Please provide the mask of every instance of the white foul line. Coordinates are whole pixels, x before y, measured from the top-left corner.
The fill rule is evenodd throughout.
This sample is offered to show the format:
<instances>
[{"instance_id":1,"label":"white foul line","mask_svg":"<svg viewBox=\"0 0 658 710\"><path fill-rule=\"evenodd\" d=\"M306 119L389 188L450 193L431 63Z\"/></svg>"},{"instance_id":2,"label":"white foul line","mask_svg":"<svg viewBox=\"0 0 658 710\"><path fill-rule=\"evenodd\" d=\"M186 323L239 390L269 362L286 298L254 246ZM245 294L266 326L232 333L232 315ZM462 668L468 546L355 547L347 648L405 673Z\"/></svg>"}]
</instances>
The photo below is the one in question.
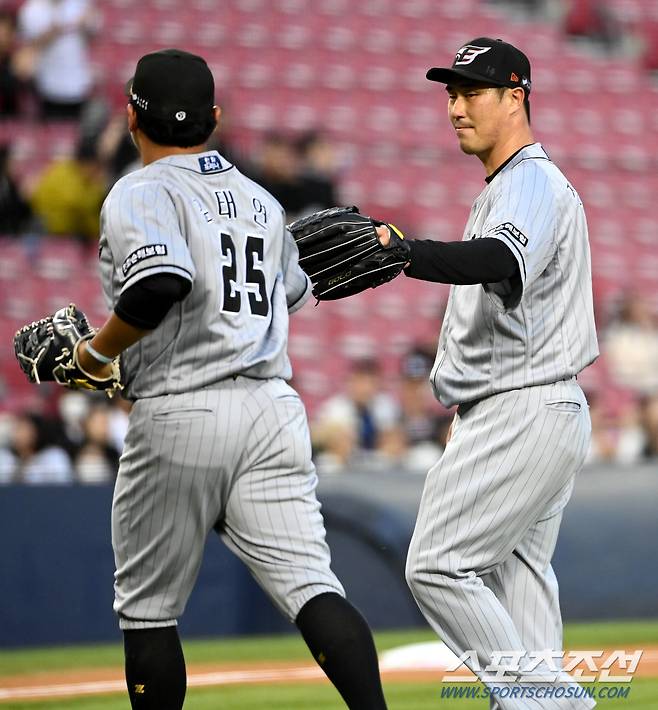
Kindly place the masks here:
<instances>
[{"instance_id":1,"label":"white foul line","mask_svg":"<svg viewBox=\"0 0 658 710\"><path fill-rule=\"evenodd\" d=\"M322 671L316 667L296 667L292 668L240 670L190 674L188 678L188 687L198 687L242 683L324 678ZM0 689L0 701L24 698L53 697L125 692L126 686L124 680L107 680L72 683L43 685Z\"/></svg>"},{"instance_id":2,"label":"white foul line","mask_svg":"<svg viewBox=\"0 0 658 710\"><path fill-rule=\"evenodd\" d=\"M299 666L301 667L250 669L189 674L187 681L188 687L218 686L231 684L276 681L314 680L324 678L324 674L318 666ZM42 685L8 688L0 688L0 701L32 698L89 695L126 692L125 680L97 681ZM411 668L402 666L397 668L392 665L381 669L383 674L400 670L407 673L415 671L426 672L430 667ZM643 652L643 660L658 661L658 650L650 649ZM438 670L438 666L434 666L433 670Z\"/></svg>"}]
</instances>

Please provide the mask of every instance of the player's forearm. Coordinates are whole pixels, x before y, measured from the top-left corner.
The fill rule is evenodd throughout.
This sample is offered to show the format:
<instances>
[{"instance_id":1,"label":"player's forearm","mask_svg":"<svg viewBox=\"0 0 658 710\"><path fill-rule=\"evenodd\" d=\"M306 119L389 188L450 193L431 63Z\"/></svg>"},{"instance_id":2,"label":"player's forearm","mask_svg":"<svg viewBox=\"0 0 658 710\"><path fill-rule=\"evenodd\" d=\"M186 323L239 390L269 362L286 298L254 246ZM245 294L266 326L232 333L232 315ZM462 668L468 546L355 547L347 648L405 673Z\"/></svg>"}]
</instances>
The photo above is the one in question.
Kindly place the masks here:
<instances>
[{"instance_id":1,"label":"player's forearm","mask_svg":"<svg viewBox=\"0 0 658 710\"><path fill-rule=\"evenodd\" d=\"M80 364L86 371L95 376L102 377L109 371L109 365L102 363L88 352L87 345L91 345L95 352L106 358L114 358L151 331L138 328L123 321L116 313L112 313L108 319L91 340L80 344L78 356Z\"/></svg>"},{"instance_id":2,"label":"player's forearm","mask_svg":"<svg viewBox=\"0 0 658 710\"><path fill-rule=\"evenodd\" d=\"M118 355L157 327L169 311L175 302L182 300L190 291L191 283L186 279L167 273L161 273L142 279L122 293L111 316L90 342L92 348L103 357L112 358ZM80 363L92 375L101 375L107 367L97 358L87 351L86 343L80 346Z\"/></svg>"},{"instance_id":3,"label":"player's forearm","mask_svg":"<svg viewBox=\"0 0 658 710\"><path fill-rule=\"evenodd\" d=\"M151 331L136 327L124 321L114 311L109 317L105 324L99 330L91 341L92 347L108 357L113 357L119 354L129 347L137 342Z\"/></svg>"},{"instance_id":4,"label":"player's forearm","mask_svg":"<svg viewBox=\"0 0 658 710\"><path fill-rule=\"evenodd\" d=\"M411 251L410 265L403 270L408 277L429 281L454 284L468 284L495 283L512 277L518 269L517 261L507 246L496 238L481 238L463 242L444 242L429 240L409 240Z\"/></svg>"}]
</instances>

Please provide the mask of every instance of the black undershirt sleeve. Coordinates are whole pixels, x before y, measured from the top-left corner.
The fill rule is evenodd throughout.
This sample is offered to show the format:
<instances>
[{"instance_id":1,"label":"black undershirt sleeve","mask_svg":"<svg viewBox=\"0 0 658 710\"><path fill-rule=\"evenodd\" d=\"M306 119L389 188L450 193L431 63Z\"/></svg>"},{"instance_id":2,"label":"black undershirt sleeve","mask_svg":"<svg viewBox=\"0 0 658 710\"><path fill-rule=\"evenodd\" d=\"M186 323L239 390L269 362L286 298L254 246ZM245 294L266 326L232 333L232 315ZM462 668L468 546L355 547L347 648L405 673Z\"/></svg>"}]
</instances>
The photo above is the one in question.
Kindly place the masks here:
<instances>
[{"instance_id":1,"label":"black undershirt sleeve","mask_svg":"<svg viewBox=\"0 0 658 710\"><path fill-rule=\"evenodd\" d=\"M487 237L459 242L444 242L429 240L408 240L411 248L410 263L404 270L406 275L413 278L429 281L454 284L496 283L513 277L518 271L518 263L510 248L498 239Z\"/></svg>"},{"instance_id":2,"label":"black undershirt sleeve","mask_svg":"<svg viewBox=\"0 0 658 710\"><path fill-rule=\"evenodd\" d=\"M175 302L182 300L190 292L192 284L189 280L178 275L167 273L159 273L140 280L121 294L114 310L117 316L130 325L145 330L153 330L159 325Z\"/></svg>"}]
</instances>

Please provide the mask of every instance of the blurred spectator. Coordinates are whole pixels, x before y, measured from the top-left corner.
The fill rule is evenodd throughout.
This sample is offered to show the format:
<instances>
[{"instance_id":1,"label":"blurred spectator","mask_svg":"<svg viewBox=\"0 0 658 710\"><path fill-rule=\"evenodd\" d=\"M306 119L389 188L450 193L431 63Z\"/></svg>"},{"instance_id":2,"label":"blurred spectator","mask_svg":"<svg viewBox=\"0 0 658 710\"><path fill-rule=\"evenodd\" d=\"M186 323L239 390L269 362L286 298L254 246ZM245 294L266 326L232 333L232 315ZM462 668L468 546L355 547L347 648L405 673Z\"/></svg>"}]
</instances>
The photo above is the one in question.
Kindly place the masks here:
<instances>
[{"instance_id":1,"label":"blurred spectator","mask_svg":"<svg viewBox=\"0 0 658 710\"><path fill-rule=\"evenodd\" d=\"M658 395L643 397L639 402L634 418L623 427L619 437L616 460L620 463L629 464L658 459Z\"/></svg>"},{"instance_id":2,"label":"blurred spectator","mask_svg":"<svg viewBox=\"0 0 658 710\"><path fill-rule=\"evenodd\" d=\"M492 4L501 4L515 11L515 18L519 16L517 11L520 11L531 16L543 14L547 12L547 6L551 6L551 2L555 3L555 0L488 0Z\"/></svg>"},{"instance_id":3,"label":"blurred spectator","mask_svg":"<svg viewBox=\"0 0 658 710\"><path fill-rule=\"evenodd\" d=\"M228 100L226 96L222 96L221 101L221 106L222 110L220 122L218 128L211 136L207 148L216 150L230 163L236 166L240 171L249 176L256 175L256 169L247 156L244 151L240 149L240 142L236 137L233 127L232 114L228 105Z\"/></svg>"},{"instance_id":4,"label":"blurred spectator","mask_svg":"<svg viewBox=\"0 0 658 710\"><path fill-rule=\"evenodd\" d=\"M68 391L59 399L58 407L69 449L74 462L76 479L83 483L95 483L111 481L115 479L118 468L118 459L123 448L127 426L127 420L130 403L119 397L110 401L103 395L98 395L86 392Z\"/></svg>"},{"instance_id":5,"label":"blurred spectator","mask_svg":"<svg viewBox=\"0 0 658 710\"><path fill-rule=\"evenodd\" d=\"M313 131L304 134L297 140L296 145L301 163L300 174L304 196L304 202L303 211L312 212L337 205L336 188L334 182L334 177L336 170L336 159L334 146L327 139L317 132Z\"/></svg>"},{"instance_id":6,"label":"blurred spectator","mask_svg":"<svg viewBox=\"0 0 658 710\"><path fill-rule=\"evenodd\" d=\"M138 168L142 167L137 150L129 133L125 114L120 114L111 118L101 133L98 142L98 156L106 168L108 176L108 189L120 178Z\"/></svg>"},{"instance_id":7,"label":"blurred spectator","mask_svg":"<svg viewBox=\"0 0 658 710\"><path fill-rule=\"evenodd\" d=\"M354 457L358 447L357 434L356 430L352 428L349 421L341 420L333 420L328 418L320 421L314 426L312 435L314 452L313 460L320 474L342 473L351 464L355 464Z\"/></svg>"},{"instance_id":8,"label":"blurred spectator","mask_svg":"<svg viewBox=\"0 0 658 710\"><path fill-rule=\"evenodd\" d=\"M336 395L325 402L320 408L313 429L315 446L322 454L324 459L332 461L337 465L345 465L364 453L371 454L378 453L385 456L400 453L399 436L395 426L398 416L398 406L392 397L383 392L379 365L375 360L369 359L356 360L352 365L347 384L347 391Z\"/></svg>"},{"instance_id":9,"label":"blurred spectator","mask_svg":"<svg viewBox=\"0 0 658 710\"><path fill-rule=\"evenodd\" d=\"M265 188L281 203L286 212L289 221L309 212L336 205L335 191L333 181L327 172L331 163L330 155L331 149L328 143L315 134L307 134L296 142L284 135L274 132L266 135L261 146L254 177Z\"/></svg>"},{"instance_id":10,"label":"blurred spectator","mask_svg":"<svg viewBox=\"0 0 658 710\"><path fill-rule=\"evenodd\" d=\"M97 241L99 234L100 209L107 190L106 180L102 164L97 156L95 146L87 140L79 145L75 157L53 161L39 178L30 198L33 210L43 223L43 229L49 234L74 236L87 241Z\"/></svg>"},{"instance_id":11,"label":"blurred spectator","mask_svg":"<svg viewBox=\"0 0 658 710\"><path fill-rule=\"evenodd\" d=\"M446 421L448 426L452 418L447 414L441 415L436 401L432 395L428 379L434 360L434 347L415 346L402 360L402 376L400 386L400 416L398 427L405 439L405 452L404 459L406 467L426 473L427 469L433 465L440 456L445 445Z\"/></svg>"},{"instance_id":12,"label":"blurred spectator","mask_svg":"<svg viewBox=\"0 0 658 710\"><path fill-rule=\"evenodd\" d=\"M586 396L589 407L592 429L590 448L586 458L586 463L600 463L613 461L617 454L617 424L606 410L600 397L592 391L587 391Z\"/></svg>"},{"instance_id":13,"label":"blurred spectator","mask_svg":"<svg viewBox=\"0 0 658 710\"><path fill-rule=\"evenodd\" d=\"M429 409L430 399L428 395L430 388L428 380L434 358L432 352L425 348L419 346L412 349L402 360L402 376L400 393L401 409L401 424L405 431L407 439L410 445L430 441L434 442L437 429L437 413Z\"/></svg>"},{"instance_id":14,"label":"blurred spectator","mask_svg":"<svg viewBox=\"0 0 658 710\"><path fill-rule=\"evenodd\" d=\"M16 22L13 14L6 11L0 11L0 118L15 116L20 110L21 83L17 74L15 63L15 50Z\"/></svg>"},{"instance_id":15,"label":"blurred spectator","mask_svg":"<svg viewBox=\"0 0 658 710\"><path fill-rule=\"evenodd\" d=\"M279 133L268 133L264 138L259 153L258 164L254 178L279 201L288 214L288 218L293 218L303 209L303 199L301 198L299 177L300 173L300 163L298 154L291 140Z\"/></svg>"},{"instance_id":16,"label":"blurred spectator","mask_svg":"<svg viewBox=\"0 0 658 710\"><path fill-rule=\"evenodd\" d=\"M51 419L32 413L22 413L14 418L9 446L0 450L0 482L7 483L46 484L67 484L73 481L73 472L69 455L63 447L61 430L56 420Z\"/></svg>"},{"instance_id":17,"label":"blurred spectator","mask_svg":"<svg viewBox=\"0 0 658 710\"><path fill-rule=\"evenodd\" d=\"M610 374L616 383L640 395L658 392L658 330L655 319L646 300L638 294L629 293L623 299L618 317L609 327L604 339L604 343Z\"/></svg>"},{"instance_id":18,"label":"blurred spectator","mask_svg":"<svg viewBox=\"0 0 658 710\"><path fill-rule=\"evenodd\" d=\"M651 459L655 461L658 457L658 395L645 398L641 403L641 422L645 437L644 444L642 451L642 458L646 460Z\"/></svg>"},{"instance_id":19,"label":"blurred spectator","mask_svg":"<svg viewBox=\"0 0 658 710\"><path fill-rule=\"evenodd\" d=\"M133 403L118 396L112 399L109 411L108 436L109 443L119 454L123 451L128 425L128 419Z\"/></svg>"},{"instance_id":20,"label":"blurred spectator","mask_svg":"<svg viewBox=\"0 0 658 710\"><path fill-rule=\"evenodd\" d=\"M84 424L85 420L88 415L92 402L92 394L87 392L66 390L59 399L57 405L58 414L61 421L64 435L68 443L68 448L71 454L81 447L85 438Z\"/></svg>"},{"instance_id":21,"label":"blurred spectator","mask_svg":"<svg viewBox=\"0 0 658 710\"><path fill-rule=\"evenodd\" d=\"M30 207L20 193L17 183L12 174L9 156L9 149L7 145L0 145L0 234L18 234L22 232L28 227L31 216Z\"/></svg>"},{"instance_id":22,"label":"blurred spectator","mask_svg":"<svg viewBox=\"0 0 658 710\"><path fill-rule=\"evenodd\" d=\"M641 23L640 32L642 39L643 48L642 53L642 65L650 72L658 72L658 12L654 17L648 18Z\"/></svg>"},{"instance_id":23,"label":"blurred spectator","mask_svg":"<svg viewBox=\"0 0 658 710\"><path fill-rule=\"evenodd\" d=\"M75 472L77 480L83 483L99 483L113 481L116 477L120 452L116 449L112 440L111 429L111 409L106 403L93 405L84 420L84 442L77 452L74 460Z\"/></svg>"},{"instance_id":24,"label":"blurred spectator","mask_svg":"<svg viewBox=\"0 0 658 710\"><path fill-rule=\"evenodd\" d=\"M564 29L566 34L573 37L583 37L599 43L607 52L617 48L623 36L622 29L607 4L598 0L571 0L568 4L568 8L565 18Z\"/></svg>"},{"instance_id":25,"label":"blurred spectator","mask_svg":"<svg viewBox=\"0 0 658 710\"><path fill-rule=\"evenodd\" d=\"M94 85L87 42L97 27L97 19L92 2L85 0L27 0L19 10L19 27L22 37L35 52L34 84L40 103L42 117L52 119L78 119Z\"/></svg>"}]
</instances>

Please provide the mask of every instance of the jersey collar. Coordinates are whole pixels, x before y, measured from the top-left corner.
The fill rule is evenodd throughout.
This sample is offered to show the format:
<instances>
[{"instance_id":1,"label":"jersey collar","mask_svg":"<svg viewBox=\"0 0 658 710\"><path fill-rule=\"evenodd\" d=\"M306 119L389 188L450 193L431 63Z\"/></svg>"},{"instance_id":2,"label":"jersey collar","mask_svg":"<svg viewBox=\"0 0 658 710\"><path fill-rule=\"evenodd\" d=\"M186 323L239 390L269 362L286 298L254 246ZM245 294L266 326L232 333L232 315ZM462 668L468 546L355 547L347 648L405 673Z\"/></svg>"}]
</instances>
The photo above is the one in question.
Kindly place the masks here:
<instances>
[{"instance_id":1,"label":"jersey collar","mask_svg":"<svg viewBox=\"0 0 658 710\"><path fill-rule=\"evenodd\" d=\"M232 164L215 150L209 150L198 153L190 154L181 154L169 155L155 162L159 164L164 164L193 171L202 174L213 174L222 172L233 167Z\"/></svg>"},{"instance_id":2,"label":"jersey collar","mask_svg":"<svg viewBox=\"0 0 658 710\"><path fill-rule=\"evenodd\" d=\"M539 142L535 142L521 147L500 165L495 171L485 178L485 182L488 184L503 170L508 167L513 167L524 159L533 158L543 158L547 160L548 156Z\"/></svg>"}]
</instances>

